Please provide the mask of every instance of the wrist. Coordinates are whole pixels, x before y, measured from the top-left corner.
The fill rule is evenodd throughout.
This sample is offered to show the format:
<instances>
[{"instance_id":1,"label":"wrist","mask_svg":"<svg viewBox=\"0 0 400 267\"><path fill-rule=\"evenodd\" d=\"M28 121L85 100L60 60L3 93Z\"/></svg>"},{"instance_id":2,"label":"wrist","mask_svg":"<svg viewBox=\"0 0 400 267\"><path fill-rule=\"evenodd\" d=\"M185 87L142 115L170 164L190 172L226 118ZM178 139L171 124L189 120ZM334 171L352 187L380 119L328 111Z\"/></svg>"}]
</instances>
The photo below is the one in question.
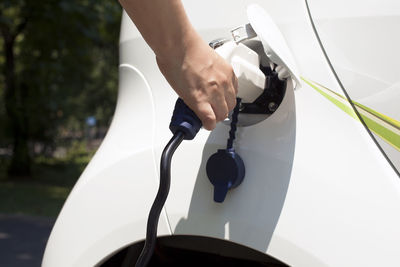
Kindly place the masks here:
<instances>
[{"instance_id":1,"label":"wrist","mask_svg":"<svg viewBox=\"0 0 400 267\"><path fill-rule=\"evenodd\" d=\"M188 50L198 43L203 41L194 29L188 29L179 33L174 35L169 34L163 38L165 39L153 48L153 50L159 60L163 62L173 60L178 63L178 62L182 62Z\"/></svg>"}]
</instances>

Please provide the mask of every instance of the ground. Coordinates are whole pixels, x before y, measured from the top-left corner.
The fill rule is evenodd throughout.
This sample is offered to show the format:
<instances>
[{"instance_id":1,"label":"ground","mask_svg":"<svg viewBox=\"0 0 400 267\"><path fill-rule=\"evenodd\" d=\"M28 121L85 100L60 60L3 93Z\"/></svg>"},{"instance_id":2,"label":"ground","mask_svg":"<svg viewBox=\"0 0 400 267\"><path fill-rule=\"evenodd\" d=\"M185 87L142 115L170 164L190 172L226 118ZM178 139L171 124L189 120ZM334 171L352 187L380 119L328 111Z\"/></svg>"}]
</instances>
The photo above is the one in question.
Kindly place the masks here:
<instances>
[{"instance_id":1,"label":"ground","mask_svg":"<svg viewBox=\"0 0 400 267\"><path fill-rule=\"evenodd\" d=\"M0 217L0 267L40 267L46 243L55 220L54 218L39 217L24 215L4 215L3 213Z\"/></svg>"},{"instance_id":2,"label":"ground","mask_svg":"<svg viewBox=\"0 0 400 267\"><path fill-rule=\"evenodd\" d=\"M92 156L94 152L81 151L76 152L61 159L54 158L36 157L32 168L32 177L21 179L11 179L6 177L6 167L9 159L4 157L0 158L0 267L40 267L46 243L57 216L70 191Z\"/></svg>"}]
</instances>

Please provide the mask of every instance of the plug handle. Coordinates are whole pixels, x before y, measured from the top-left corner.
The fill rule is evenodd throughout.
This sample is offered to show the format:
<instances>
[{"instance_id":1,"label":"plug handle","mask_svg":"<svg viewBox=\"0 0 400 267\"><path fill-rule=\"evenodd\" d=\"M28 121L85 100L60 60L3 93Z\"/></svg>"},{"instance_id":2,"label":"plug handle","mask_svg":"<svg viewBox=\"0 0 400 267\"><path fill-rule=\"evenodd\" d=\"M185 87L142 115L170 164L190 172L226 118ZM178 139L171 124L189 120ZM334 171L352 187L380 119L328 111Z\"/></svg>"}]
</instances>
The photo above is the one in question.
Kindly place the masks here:
<instances>
[{"instance_id":1,"label":"plug handle","mask_svg":"<svg viewBox=\"0 0 400 267\"><path fill-rule=\"evenodd\" d=\"M178 98L176 102L175 106L169 127L174 135L177 131L182 131L184 134L184 140L192 140L196 135L202 126L201 120L197 116L184 102L181 98Z\"/></svg>"}]
</instances>

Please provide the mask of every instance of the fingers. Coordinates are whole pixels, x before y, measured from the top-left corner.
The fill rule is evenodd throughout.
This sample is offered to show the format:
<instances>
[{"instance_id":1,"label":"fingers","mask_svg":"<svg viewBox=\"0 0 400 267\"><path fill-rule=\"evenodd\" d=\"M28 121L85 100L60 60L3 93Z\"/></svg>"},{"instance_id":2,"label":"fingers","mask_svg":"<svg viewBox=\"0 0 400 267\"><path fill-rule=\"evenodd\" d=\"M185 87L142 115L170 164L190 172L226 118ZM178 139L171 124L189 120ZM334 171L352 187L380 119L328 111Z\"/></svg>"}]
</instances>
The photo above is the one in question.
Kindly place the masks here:
<instances>
[{"instance_id":1,"label":"fingers","mask_svg":"<svg viewBox=\"0 0 400 267\"><path fill-rule=\"evenodd\" d=\"M232 83L235 93L235 98L237 94L238 92L238 80L232 68Z\"/></svg>"},{"instance_id":2,"label":"fingers","mask_svg":"<svg viewBox=\"0 0 400 267\"><path fill-rule=\"evenodd\" d=\"M228 114L230 110L231 111L235 108L236 104L236 98L234 94L232 97L226 98L227 110L229 111L227 112ZM224 118L223 118L224 120L227 116Z\"/></svg>"},{"instance_id":3,"label":"fingers","mask_svg":"<svg viewBox=\"0 0 400 267\"><path fill-rule=\"evenodd\" d=\"M204 128L208 130L212 130L215 128L216 124L216 118L215 113L212 107L209 103L205 102L204 102L197 105L193 108L193 110L202 122Z\"/></svg>"},{"instance_id":4,"label":"fingers","mask_svg":"<svg viewBox=\"0 0 400 267\"><path fill-rule=\"evenodd\" d=\"M231 77L232 82L229 87L225 90L225 100L229 111L233 110L235 108L236 104L236 96L238 92L238 82L237 78L233 72L232 70L232 79Z\"/></svg>"},{"instance_id":5,"label":"fingers","mask_svg":"<svg viewBox=\"0 0 400 267\"><path fill-rule=\"evenodd\" d=\"M202 122L204 128L208 130L214 129L217 122L224 120L228 115L229 111L234 109L236 102L236 96L238 89L238 80L234 73L232 66L228 63L213 50L202 40L196 40L183 52L182 61L177 61L172 57L167 57L163 60L157 59L157 63L161 71L172 87L185 102L196 114Z\"/></svg>"},{"instance_id":6,"label":"fingers","mask_svg":"<svg viewBox=\"0 0 400 267\"><path fill-rule=\"evenodd\" d=\"M193 106L193 110L202 122L203 127L208 130L212 130L216 127L216 123L225 119L228 115L228 106L227 106L225 101L219 101L215 99L212 101L208 101L210 102L205 101L203 102Z\"/></svg>"},{"instance_id":7,"label":"fingers","mask_svg":"<svg viewBox=\"0 0 400 267\"><path fill-rule=\"evenodd\" d=\"M216 121L217 122L223 121L226 117L227 118L229 112L228 107L228 106L225 101L220 101L216 102L215 104L215 102L211 104L211 106L213 110L215 115Z\"/></svg>"},{"instance_id":8,"label":"fingers","mask_svg":"<svg viewBox=\"0 0 400 267\"><path fill-rule=\"evenodd\" d=\"M229 111L233 110L236 105L236 95L234 86L231 84L227 84L224 86L214 86L214 93L207 98L200 102L195 103L191 105L193 110L202 122L204 128L208 130L213 130L215 127L217 122L223 121L224 119L228 117Z\"/></svg>"},{"instance_id":9,"label":"fingers","mask_svg":"<svg viewBox=\"0 0 400 267\"><path fill-rule=\"evenodd\" d=\"M214 114L214 117L208 114L200 115L199 117L203 122L203 120L200 116L204 117L205 121L203 123L205 129L210 130L214 129L217 122L222 121L228 117L229 111L233 110L236 105L236 101L237 85L238 84L236 76L234 74L232 68L231 70L232 75L231 77L223 75L220 76L219 82L213 84L212 89L209 90L213 92L210 96L209 94L208 102L210 105ZM208 113L211 110L207 109Z\"/></svg>"}]
</instances>

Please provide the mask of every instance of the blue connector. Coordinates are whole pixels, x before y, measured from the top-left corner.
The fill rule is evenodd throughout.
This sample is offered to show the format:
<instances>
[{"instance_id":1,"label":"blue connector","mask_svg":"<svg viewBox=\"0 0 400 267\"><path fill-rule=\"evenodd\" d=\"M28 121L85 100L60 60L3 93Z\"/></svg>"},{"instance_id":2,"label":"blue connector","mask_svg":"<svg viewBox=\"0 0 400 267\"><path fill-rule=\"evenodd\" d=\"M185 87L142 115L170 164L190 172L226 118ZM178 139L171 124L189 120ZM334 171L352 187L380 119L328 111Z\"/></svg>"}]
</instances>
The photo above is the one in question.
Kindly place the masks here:
<instances>
[{"instance_id":1,"label":"blue connector","mask_svg":"<svg viewBox=\"0 0 400 267\"><path fill-rule=\"evenodd\" d=\"M184 132L184 140L193 140L196 135L202 126L201 120L197 116L184 102L181 98L178 98L176 102L174 110L169 127L173 134L179 131Z\"/></svg>"},{"instance_id":2,"label":"blue connector","mask_svg":"<svg viewBox=\"0 0 400 267\"><path fill-rule=\"evenodd\" d=\"M214 201L220 203L224 201L228 191L240 185L244 178L245 174L245 167L242 159L235 151L233 147L233 142L235 138L236 126L238 119L240 99L237 99L237 103L232 116L231 131L230 131L226 149L220 149L208 159L206 166L206 170L209 180L214 186ZM180 97L176 102L174 110L169 128L175 136L178 134L186 140L192 140L196 135L202 126L200 119L197 116L184 102Z\"/></svg>"},{"instance_id":3,"label":"blue connector","mask_svg":"<svg viewBox=\"0 0 400 267\"><path fill-rule=\"evenodd\" d=\"M183 101L183 100L179 98L176 102L169 129L173 132L173 136L164 149L161 157L160 166L160 185L157 194L150 211L147 224L146 238L144 246L140 255L136 263L135 267L143 267L147 266L151 259L156 245L156 241L158 224L159 217L166 200L169 192L171 175L170 170L172 157L175 151L181 143L183 139L188 140L192 140L196 135L202 126L200 119L196 115Z\"/></svg>"}]
</instances>

